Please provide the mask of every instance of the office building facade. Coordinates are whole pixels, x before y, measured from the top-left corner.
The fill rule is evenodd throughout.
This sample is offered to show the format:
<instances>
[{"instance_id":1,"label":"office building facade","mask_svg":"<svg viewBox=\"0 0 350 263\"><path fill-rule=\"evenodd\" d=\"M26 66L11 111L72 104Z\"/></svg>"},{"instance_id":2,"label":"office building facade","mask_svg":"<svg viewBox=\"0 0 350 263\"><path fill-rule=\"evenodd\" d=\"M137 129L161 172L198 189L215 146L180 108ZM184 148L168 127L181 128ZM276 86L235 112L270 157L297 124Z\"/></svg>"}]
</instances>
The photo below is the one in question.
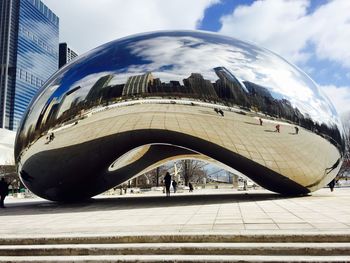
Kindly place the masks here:
<instances>
[{"instance_id":1,"label":"office building facade","mask_svg":"<svg viewBox=\"0 0 350 263\"><path fill-rule=\"evenodd\" d=\"M59 68L60 68L71 61L72 60L76 57L78 56L78 54L70 48L67 44L68 43L60 43L59 46Z\"/></svg>"},{"instance_id":2,"label":"office building facade","mask_svg":"<svg viewBox=\"0 0 350 263\"><path fill-rule=\"evenodd\" d=\"M16 130L25 111L31 100L47 79L58 69L59 19L52 11L39 0L0 0L0 60L1 65L0 80L0 128L4 128L12 130Z\"/></svg>"}]
</instances>

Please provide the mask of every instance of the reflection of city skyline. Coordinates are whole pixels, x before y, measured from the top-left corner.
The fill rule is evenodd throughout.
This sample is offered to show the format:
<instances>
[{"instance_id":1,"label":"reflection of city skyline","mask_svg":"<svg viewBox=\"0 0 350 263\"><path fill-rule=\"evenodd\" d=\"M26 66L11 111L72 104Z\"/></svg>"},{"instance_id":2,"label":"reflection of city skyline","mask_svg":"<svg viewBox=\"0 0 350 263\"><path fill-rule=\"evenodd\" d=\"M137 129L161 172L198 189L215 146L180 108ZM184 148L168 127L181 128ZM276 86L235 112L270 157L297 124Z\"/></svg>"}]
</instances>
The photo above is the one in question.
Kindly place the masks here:
<instances>
[{"instance_id":1,"label":"reflection of city skyline","mask_svg":"<svg viewBox=\"0 0 350 263\"><path fill-rule=\"evenodd\" d=\"M318 189L333 179L341 166L344 142L340 135L341 123L335 110L316 85L305 73L272 52L235 39L202 32L178 31L162 31L143 34L112 41L85 54L53 75L30 105L18 131L15 148L15 158L23 181L34 192L53 200L71 200L89 197L102 192L166 161L187 158L196 158L217 163L228 169L236 169L270 190L286 194L304 194ZM84 188L77 188L84 180ZM82 191L72 191L73 187Z\"/></svg>"},{"instance_id":2,"label":"reflection of city skyline","mask_svg":"<svg viewBox=\"0 0 350 263\"><path fill-rule=\"evenodd\" d=\"M82 89L80 86L74 87L59 97L52 97L43 109L36 125L42 132L63 123L82 115L83 112L100 105L108 105L123 100L131 98L161 97L176 98L191 98L224 105L229 106L238 106L244 109L263 113L272 117L281 118L310 130L322 133L328 136L340 145L341 140L341 136L336 126L330 129L327 125L315 123L307 114L302 114L298 108L292 106L291 102L285 98L276 99L267 88L252 82L238 79L226 67L215 67L213 70L218 78L215 82L206 79L199 73L192 73L180 83L180 81L172 80L163 83L160 78L155 78L151 72L147 72L143 74L129 76L124 84L110 84L115 75L109 74L99 77L89 90L85 97L75 96L76 92Z\"/></svg>"}]
</instances>

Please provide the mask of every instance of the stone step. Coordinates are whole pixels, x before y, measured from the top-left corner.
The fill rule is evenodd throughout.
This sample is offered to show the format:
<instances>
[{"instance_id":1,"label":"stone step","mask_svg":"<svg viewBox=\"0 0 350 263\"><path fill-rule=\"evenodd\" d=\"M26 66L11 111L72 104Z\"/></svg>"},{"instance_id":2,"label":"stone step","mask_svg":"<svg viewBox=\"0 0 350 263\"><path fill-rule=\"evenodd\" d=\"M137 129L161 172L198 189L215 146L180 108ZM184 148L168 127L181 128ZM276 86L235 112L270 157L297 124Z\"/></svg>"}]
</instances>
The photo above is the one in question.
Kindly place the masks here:
<instances>
[{"instance_id":1,"label":"stone step","mask_svg":"<svg viewBox=\"0 0 350 263\"><path fill-rule=\"evenodd\" d=\"M325 243L344 242L350 243L350 233L330 233L310 232L293 234L289 232L281 232L277 233L265 233L219 234L200 234L196 233L186 234L177 233L177 234L162 233L156 234L142 234L138 235L134 234L104 235L87 235L71 236L67 235L57 236L39 236L35 237L21 236L14 237L10 236L0 236L0 245L25 245L48 244L101 244L124 243L209 243L207 242L215 243L217 242L222 243L226 242L233 243L237 243L241 242L248 243L257 243L264 242L273 243L296 242L312 242L316 243L321 242Z\"/></svg>"},{"instance_id":2,"label":"stone step","mask_svg":"<svg viewBox=\"0 0 350 263\"><path fill-rule=\"evenodd\" d=\"M79 244L57 245L6 245L0 246L0 256L64 256L87 255L215 255L280 255L284 256L289 255L322 256L346 255L350 258L350 243L258 243L135 243L127 244Z\"/></svg>"},{"instance_id":3,"label":"stone step","mask_svg":"<svg viewBox=\"0 0 350 263\"><path fill-rule=\"evenodd\" d=\"M264 256L258 255L260 256L238 255L240 256L226 255L112 255L103 256L45 256L5 257L0 256L0 262L6 262L10 263L12 262L21 263L34 262L39 263L58 262L62 263L69 262L75 262L79 263L84 262L94 263L107 262L157 262L170 263L176 262L180 263L201 262L255 262L259 263L274 262L293 262L291 263L298 262L300 263L305 262L349 262L350 258L347 256Z\"/></svg>"}]
</instances>

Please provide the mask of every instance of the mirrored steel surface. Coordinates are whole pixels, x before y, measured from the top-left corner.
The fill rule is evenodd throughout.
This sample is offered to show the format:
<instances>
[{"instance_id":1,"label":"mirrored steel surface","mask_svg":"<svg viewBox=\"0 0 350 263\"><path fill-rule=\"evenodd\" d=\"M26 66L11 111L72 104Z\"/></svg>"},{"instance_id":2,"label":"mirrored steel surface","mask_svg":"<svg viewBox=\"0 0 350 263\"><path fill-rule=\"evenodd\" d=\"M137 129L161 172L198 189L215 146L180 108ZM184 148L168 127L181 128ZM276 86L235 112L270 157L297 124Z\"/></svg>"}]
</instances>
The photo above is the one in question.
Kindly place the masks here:
<instances>
[{"instance_id":1,"label":"mirrored steel surface","mask_svg":"<svg viewBox=\"0 0 350 263\"><path fill-rule=\"evenodd\" d=\"M17 135L15 153L18 171L25 185L37 195L52 200L69 201L87 198L102 192L167 161L188 158L202 159L245 174L263 187L282 194L304 194L322 187L335 177L341 165L344 146L341 124L334 107L307 75L272 52L244 42L215 34L187 31L149 33L125 38L108 43L89 52L60 70L48 81L29 107Z\"/></svg>"}]
</instances>

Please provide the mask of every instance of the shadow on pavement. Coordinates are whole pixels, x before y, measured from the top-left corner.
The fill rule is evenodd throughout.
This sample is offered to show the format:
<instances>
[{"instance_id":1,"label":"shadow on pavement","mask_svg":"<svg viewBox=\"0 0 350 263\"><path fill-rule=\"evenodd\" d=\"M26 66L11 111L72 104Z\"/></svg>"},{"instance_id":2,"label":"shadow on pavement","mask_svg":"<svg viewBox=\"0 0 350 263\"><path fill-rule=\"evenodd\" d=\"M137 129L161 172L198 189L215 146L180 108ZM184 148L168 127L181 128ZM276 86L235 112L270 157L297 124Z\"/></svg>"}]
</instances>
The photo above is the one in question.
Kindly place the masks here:
<instances>
[{"instance_id":1,"label":"shadow on pavement","mask_svg":"<svg viewBox=\"0 0 350 263\"><path fill-rule=\"evenodd\" d=\"M270 193L234 193L230 194L224 193L226 194L208 194L202 195L198 194L192 195L173 195L169 197L161 196L123 196L94 198L78 203L59 203L42 200L13 203L7 204L6 209L0 209L0 216L11 215L34 215L41 214L64 213L76 213L96 211L104 211L115 210L156 208L178 206L186 206L208 204L240 203L245 202L256 202L270 200L289 199L298 197L283 196L278 194Z\"/></svg>"}]
</instances>

